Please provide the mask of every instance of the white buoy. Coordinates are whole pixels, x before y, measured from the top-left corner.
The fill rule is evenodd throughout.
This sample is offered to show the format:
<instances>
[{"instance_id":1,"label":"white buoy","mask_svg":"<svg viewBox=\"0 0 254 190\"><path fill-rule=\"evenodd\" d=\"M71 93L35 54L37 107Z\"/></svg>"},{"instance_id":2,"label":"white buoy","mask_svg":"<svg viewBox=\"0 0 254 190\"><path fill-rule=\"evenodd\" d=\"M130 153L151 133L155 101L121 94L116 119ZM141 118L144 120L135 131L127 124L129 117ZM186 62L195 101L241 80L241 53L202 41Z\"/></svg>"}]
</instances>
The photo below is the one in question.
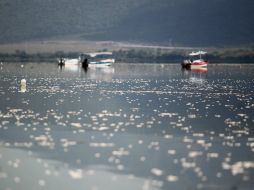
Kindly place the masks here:
<instances>
[{"instance_id":1,"label":"white buoy","mask_svg":"<svg viewBox=\"0 0 254 190\"><path fill-rule=\"evenodd\" d=\"M22 79L21 81L21 85L26 86L26 79Z\"/></svg>"},{"instance_id":2,"label":"white buoy","mask_svg":"<svg viewBox=\"0 0 254 190\"><path fill-rule=\"evenodd\" d=\"M26 92L26 79L22 79L20 85L21 83L21 92Z\"/></svg>"}]
</instances>

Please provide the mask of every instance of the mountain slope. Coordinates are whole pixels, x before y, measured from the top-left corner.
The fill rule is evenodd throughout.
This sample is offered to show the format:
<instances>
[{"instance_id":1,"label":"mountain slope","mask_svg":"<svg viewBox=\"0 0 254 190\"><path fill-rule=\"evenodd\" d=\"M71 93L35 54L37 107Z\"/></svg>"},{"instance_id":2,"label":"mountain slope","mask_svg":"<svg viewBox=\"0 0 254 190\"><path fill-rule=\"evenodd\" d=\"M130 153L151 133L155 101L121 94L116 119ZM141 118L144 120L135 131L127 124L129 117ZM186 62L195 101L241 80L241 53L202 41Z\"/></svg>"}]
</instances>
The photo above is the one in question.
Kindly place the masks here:
<instances>
[{"instance_id":1,"label":"mountain slope","mask_svg":"<svg viewBox=\"0 0 254 190\"><path fill-rule=\"evenodd\" d=\"M0 34L1 32L0 41L14 41L19 40L41 38L60 35L65 35L83 33L96 33L101 30L109 28L115 24L121 18L129 13L129 10L142 4L146 0L141 0L137 2L134 0L128 0L128 4L125 0L119 0L115 1L111 0L71 0L73 1L65 0L11 0L13 1L5 0L1 0L0 5Z\"/></svg>"},{"instance_id":2,"label":"mountain slope","mask_svg":"<svg viewBox=\"0 0 254 190\"><path fill-rule=\"evenodd\" d=\"M154 1L141 9L133 10L134 14L131 14L122 21L113 31L112 35L113 39L117 37L118 39L152 41L169 42L167 43L190 45L237 45L250 43L254 43L254 27L253 23L254 15L254 1L246 0L241 1L233 0L215 0L211 1L195 0L181 0L169 3L165 0L160 0L160 3Z\"/></svg>"},{"instance_id":3,"label":"mountain slope","mask_svg":"<svg viewBox=\"0 0 254 190\"><path fill-rule=\"evenodd\" d=\"M101 40L115 40L152 42L156 42L169 44L195 46L217 46L254 44L254 26L252 23L254 19L254 1L250 0L214 0L210 1L198 0L115 0L47 0L1 0L0 5L0 42L13 42L21 40L32 40L57 36L72 35L76 34L86 39Z\"/></svg>"}]
</instances>

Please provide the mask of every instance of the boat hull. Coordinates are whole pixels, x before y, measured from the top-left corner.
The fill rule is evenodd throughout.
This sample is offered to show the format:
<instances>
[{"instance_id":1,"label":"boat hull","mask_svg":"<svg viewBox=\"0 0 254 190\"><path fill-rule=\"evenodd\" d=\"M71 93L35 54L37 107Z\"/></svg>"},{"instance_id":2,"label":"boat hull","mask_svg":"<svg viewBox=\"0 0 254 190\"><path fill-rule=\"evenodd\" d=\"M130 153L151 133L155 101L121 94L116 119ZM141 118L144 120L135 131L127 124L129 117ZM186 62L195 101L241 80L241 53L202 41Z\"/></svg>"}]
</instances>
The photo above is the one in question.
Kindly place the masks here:
<instances>
[{"instance_id":1,"label":"boat hull","mask_svg":"<svg viewBox=\"0 0 254 190\"><path fill-rule=\"evenodd\" d=\"M191 68L195 69L193 68L195 68L199 69L197 68L206 68L208 64L208 62L202 62L204 63L195 64L191 64Z\"/></svg>"},{"instance_id":2,"label":"boat hull","mask_svg":"<svg viewBox=\"0 0 254 190\"><path fill-rule=\"evenodd\" d=\"M180 65L182 65L182 68L190 69L193 68L193 69L198 68L202 68L207 67L208 63L208 61L201 61L197 62L185 63L184 62Z\"/></svg>"},{"instance_id":3,"label":"boat hull","mask_svg":"<svg viewBox=\"0 0 254 190\"><path fill-rule=\"evenodd\" d=\"M94 61L93 63L93 61L89 63L89 68L90 66L93 67L101 67L110 66L116 61L113 59L104 59L106 60Z\"/></svg>"}]
</instances>

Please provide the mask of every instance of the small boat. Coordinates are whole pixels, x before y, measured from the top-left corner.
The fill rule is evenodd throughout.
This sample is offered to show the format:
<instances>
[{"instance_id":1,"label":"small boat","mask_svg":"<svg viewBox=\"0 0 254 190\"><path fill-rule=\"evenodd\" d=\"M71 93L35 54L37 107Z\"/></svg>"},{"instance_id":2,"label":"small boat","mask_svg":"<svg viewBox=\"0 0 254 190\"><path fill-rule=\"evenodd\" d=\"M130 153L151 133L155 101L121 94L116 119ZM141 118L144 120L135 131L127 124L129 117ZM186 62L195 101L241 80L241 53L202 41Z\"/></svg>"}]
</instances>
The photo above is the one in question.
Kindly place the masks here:
<instances>
[{"instance_id":1,"label":"small boat","mask_svg":"<svg viewBox=\"0 0 254 190\"><path fill-rule=\"evenodd\" d=\"M65 65L76 65L80 64L80 60L78 59L72 59L66 58L64 59Z\"/></svg>"},{"instance_id":2,"label":"small boat","mask_svg":"<svg viewBox=\"0 0 254 190\"><path fill-rule=\"evenodd\" d=\"M208 53L203 51L199 51L197 52L193 52L188 55L192 58L183 61L181 64L182 66L182 68L191 69L206 67L207 67L208 63L208 61L203 59L202 60L202 55L204 55Z\"/></svg>"},{"instance_id":3,"label":"small boat","mask_svg":"<svg viewBox=\"0 0 254 190\"><path fill-rule=\"evenodd\" d=\"M61 66L65 65L65 59L63 58L59 58L58 61L58 65Z\"/></svg>"},{"instance_id":4,"label":"small boat","mask_svg":"<svg viewBox=\"0 0 254 190\"><path fill-rule=\"evenodd\" d=\"M99 52L95 53L88 53L84 54L86 58L87 56L88 58L88 66L95 67L99 67L110 66L115 63L115 59L112 58L112 52Z\"/></svg>"},{"instance_id":5,"label":"small boat","mask_svg":"<svg viewBox=\"0 0 254 190\"><path fill-rule=\"evenodd\" d=\"M80 65L84 68L91 67L101 67L110 66L115 63L115 59L112 58L112 52L97 52L93 53L84 53L80 54L79 58L72 59L66 58L61 58L58 60L58 64L61 66L65 65L66 66L71 66Z\"/></svg>"},{"instance_id":6,"label":"small boat","mask_svg":"<svg viewBox=\"0 0 254 190\"><path fill-rule=\"evenodd\" d=\"M59 58L58 61L58 65L61 66L65 66L63 65L67 66L78 65L79 63L79 59L75 59L63 58Z\"/></svg>"}]
</instances>

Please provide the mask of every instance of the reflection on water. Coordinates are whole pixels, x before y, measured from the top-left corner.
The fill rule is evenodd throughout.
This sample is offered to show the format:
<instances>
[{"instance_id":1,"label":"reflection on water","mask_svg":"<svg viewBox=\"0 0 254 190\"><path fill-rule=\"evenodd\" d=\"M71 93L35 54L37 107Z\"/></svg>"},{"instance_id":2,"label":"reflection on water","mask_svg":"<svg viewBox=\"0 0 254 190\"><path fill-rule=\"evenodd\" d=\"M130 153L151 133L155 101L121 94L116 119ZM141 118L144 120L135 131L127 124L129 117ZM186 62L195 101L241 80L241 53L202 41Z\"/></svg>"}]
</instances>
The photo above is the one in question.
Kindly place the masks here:
<instances>
[{"instance_id":1,"label":"reflection on water","mask_svg":"<svg viewBox=\"0 0 254 190\"><path fill-rule=\"evenodd\" d=\"M80 76L81 78L86 77L84 78L97 79L102 79L106 80L107 79L111 79L115 71L115 68L110 66L98 67L87 67L83 68L79 65L68 65L64 66L59 66L59 69L63 74L70 73L73 75Z\"/></svg>"},{"instance_id":2,"label":"reflection on water","mask_svg":"<svg viewBox=\"0 0 254 190\"><path fill-rule=\"evenodd\" d=\"M4 64L0 76L0 96L1 100L0 117L0 189L67 189L111 189L142 190L163 189L252 189L254 184L253 127L254 120L253 116L254 106L253 97L254 67L233 65L219 66L209 66L207 71L183 70L177 65L147 65L121 64L106 68L88 68L86 72L80 67L71 68L65 67L59 68L55 65L47 64L28 63L22 68L15 64ZM21 87L20 83L21 79L26 79L27 92L19 93Z\"/></svg>"},{"instance_id":3,"label":"reflection on water","mask_svg":"<svg viewBox=\"0 0 254 190\"><path fill-rule=\"evenodd\" d=\"M189 81L193 83L201 84L205 82L206 82L206 80L208 73L208 68L197 68L193 69L189 68L190 69L183 68L182 71L184 76L189 78Z\"/></svg>"}]
</instances>

